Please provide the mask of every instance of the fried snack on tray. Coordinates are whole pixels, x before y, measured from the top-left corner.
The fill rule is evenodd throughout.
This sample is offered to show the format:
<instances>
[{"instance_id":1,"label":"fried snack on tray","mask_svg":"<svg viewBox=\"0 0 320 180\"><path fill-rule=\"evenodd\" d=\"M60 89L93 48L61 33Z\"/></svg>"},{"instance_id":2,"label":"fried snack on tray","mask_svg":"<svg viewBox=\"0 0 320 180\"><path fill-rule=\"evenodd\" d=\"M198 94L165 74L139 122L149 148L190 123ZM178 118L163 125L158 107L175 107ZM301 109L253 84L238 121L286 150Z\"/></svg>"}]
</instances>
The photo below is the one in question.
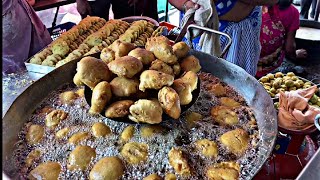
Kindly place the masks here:
<instances>
[{"instance_id":1,"label":"fried snack on tray","mask_svg":"<svg viewBox=\"0 0 320 180\"><path fill-rule=\"evenodd\" d=\"M135 48L134 44L129 43L124 41L117 40L113 42L110 46L110 47L115 53L115 58L124 57L122 56L127 56L129 52Z\"/></svg>"},{"instance_id":2,"label":"fried snack on tray","mask_svg":"<svg viewBox=\"0 0 320 180\"><path fill-rule=\"evenodd\" d=\"M100 56L100 57L102 60L103 61L108 64L109 63L115 59L115 53L112 49L108 48L104 48L101 53Z\"/></svg>"},{"instance_id":3,"label":"fried snack on tray","mask_svg":"<svg viewBox=\"0 0 320 180\"><path fill-rule=\"evenodd\" d=\"M139 90L143 91L143 92L147 89L160 89L164 86L170 86L173 84L174 78L174 77L168 74L153 70L146 70L141 73L140 78Z\"/></svg>"},{"instance_id":4,"label":"fried snack on tray","mask_svg":"<svg viewBox=\"0 0 320 180\"><path fill-rule=\"evenodd\" d=\"M99 160L93 167L90 172L89 177L90 180L116 180L121 178L121 177L124 173L125 167L121 159L115 156L110 156L112 157L105 157Z\"/></svg>"},{"instance_id":5,"label":"fried snack on tray","mask_svg":"<svg viewBox=\"0 0 320 180\"><path fill-rule=\"evenodd\" d=\"M147 42L145 46L146 50L153 52L156 58L161 60L168 64L170 64L172 65L178 62L178 58L177 57L174 53L172 47L169 43L169 39L163 36L158 36L160 37L154 37L148 38Z\"/></svg>"},{"instance_id":6,"label":"fried snack on tray","mask_svg":"<svg viewBox=\"0 0 320 180\"><path fill-rule=\"evenodd\" d=\"M75 76L79 77L79 80L86 85L92 89L100 82L103 81L109 81L111 77L111 74L108 67L106 63L101 60L98 59L93 57L83 57L77 64L77 75Z\"/></svg>"},{"instance_id":7,"label":"fried snack on tray","mask_svg":"<svg viewBox=\"0 0 320 180\"><path fill-rule=\"evenodd\" d=\"M143 64L143 65L147 66L151 64L155 59L155 57L153 53L152 52L145 49L140 48L136 48L131 51L130 51L128 55L136 58L140 60Z\"/></svg>"},{"instance_id":8,"label":"fried snack on tray","mask_svg":"<svg viewBox=\"0 0 320 180\"><path fill-rule=\"evenodd\" d=\"M141 61L134 57L128 56L122 56L124 57L117 58L113 61L108 64L107 66L109 67L110 71L117 75L121 77L124 77L131 78L141 71L143 69L143 65Z\"/></svg>"},{"instance_id":9,"label":"fried snack on tray","mask_svg":"<svg viewBox=\"0 0 320 180\"><path fill-rule=\"evenodd\" d=\"M137 101L132 105L130 106L129 110L130 112L129 119L135 122L140 123L138 122L153 124L157 124L161 122L162 120L162 115L163 111L160 104L157 100L153 100L141 99Z\"/></svg>"},{"instance_id":10,"label":"fried snack on tray","mask_svg":"<svg viewBox=\"0 0 320 180\"><path fill-rule=\"evenodd\" d=\"M183 80L181 81L183 82L190 85L191 87L192 92L193 90L197 89L198 79L198 78L197 74L192 71L189 71L187 72L180 77L179 79Z\"/></svg>"},{"instance_id":11,"label":"fried snack on tray","mask_svg":"<svg viewBox=\"0 0 320 180\"><path fill-rule=\"evenodd\" d=\"M171 117L175 119L177 119L180 117L181 111L179 95L177 93L173 88L169 87L163 87L158 93L158 99L159 101L161 106L165 112L167 114Z\"/></svg>"},{"instance_id":12,"label":"fried snack on tray","mask_svg":"<svg viewBox=\"0 0 320 180\"><path fill-rule=\"evenodd\" d=\"M153 61L151 64L150 68L148 69L153 70L154 70L168 74L174 76L174 73L172 67L168 65L164 62L160 60L156 59L158 60Z\"/></svg>"},{"instance_id":13,"label":"fried snack on tray","mask_svg":"<svg viewBox=\"0 0 320 180\"><path fill-rule=\"evenodd\" d=\"M186 72L191 71L195 72L196 73L200 71L201 67L199 60L199 59L192 55L189 56L183 59L181 63L180 63L182 71Z\"/></svg>"},{"instance_id":14,"label":"fried snack on tray","mask_svg":"<svg viewBox=\"0 0 320 180\"><path fill-rule=\"evenodd\" d=\"M91 106L89 112L89 113L94 114L98 114L102 112L106 105L106 104L110 102L112 95L111 91L111 87L109 83L105 81L102 81L95 86L92 92Z\"/></svg>"},{"instance_id":15,"label":"fried snack on tray","mask_svg":"<svg viewBox=\"0 0 320 180\"><path fill-rule=\"evenodd\" d=\"M186 57L189 52L190 49L188 45L184 42L179 42L177 43L172 46L174 54L178 57L176 58L182 58Z\"/></svg>"}]
</instances>

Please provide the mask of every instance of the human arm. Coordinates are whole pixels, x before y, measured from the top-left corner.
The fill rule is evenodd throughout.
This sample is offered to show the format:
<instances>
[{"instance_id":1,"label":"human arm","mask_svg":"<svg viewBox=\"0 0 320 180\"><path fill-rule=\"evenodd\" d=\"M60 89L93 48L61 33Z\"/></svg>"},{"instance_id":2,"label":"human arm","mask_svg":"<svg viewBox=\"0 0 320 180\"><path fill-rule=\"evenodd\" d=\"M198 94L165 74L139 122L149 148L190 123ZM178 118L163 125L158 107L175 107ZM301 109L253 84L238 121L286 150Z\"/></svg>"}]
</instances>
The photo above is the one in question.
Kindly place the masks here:
<instances>
[{"instance_id":1,"label":"human arm","mask_svg":"<svg viewBox=\"0 0 320 180\"><path fill-rule=\"evenodd\" d=\"M296 46L295 39L296 31L291 31L286 34L285 44L284 49L285 47L285 53L286 57L288 57L290 59L296 59Z\"/></svg>"},{"instance_id":2,"label":"human arm","mask_svg":"<svg viewBox=\"0 0 320 180\"><path fill-rule=\"evenodd\" d=\"M35 0L28 0L26 1L30 4L29 5L33 6L35 4Z\"/></svg>"},{"instance_id":3,"label":"human arm","mask_svg":"<svg viewBox=\"0 0 320 180\"><path fill-rule=\"evenodd\" d=\"M190 0L182 0L184 1L178 0L168 0L168 2L179 10L182 11L187 10L191 8L193 8L198 9L199 7L199 5L194 3ZM184 4L186 9L184 9L183 5L184 7Z\"/></svg>"},{"instance_id":4,"label":"human arm","mask_svg":"<svg viewBox=\"0 0 320 180\"><path fill-rule=\"evenodd\" d=\"M84 17L91 14L91 8L87 0L76 0L77 5L77 9L79 13L82 17Z\"/></svg>"}]
</instances>

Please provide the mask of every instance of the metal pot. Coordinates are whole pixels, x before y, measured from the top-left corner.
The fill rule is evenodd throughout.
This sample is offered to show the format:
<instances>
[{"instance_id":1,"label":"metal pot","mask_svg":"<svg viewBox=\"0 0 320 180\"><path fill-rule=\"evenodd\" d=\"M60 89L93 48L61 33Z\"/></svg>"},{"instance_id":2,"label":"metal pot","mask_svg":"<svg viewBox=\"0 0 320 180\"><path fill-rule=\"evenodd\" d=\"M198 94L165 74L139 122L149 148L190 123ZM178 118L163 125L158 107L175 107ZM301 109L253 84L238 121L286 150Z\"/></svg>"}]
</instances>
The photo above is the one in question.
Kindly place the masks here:
<instances>
[{"instance_id":1,"label":"metal pot","mask_svg":"<svg viewBox=\"0 0 320 180\"><path fill-rule=\"evenodd\" d=\"M254 161L250 162L250 171L246 175L247 179L251 179L260 169L269 156L273 149L277 133L277 115L273 105L273 101L257 80L239 67L222 59L217 58L204 53L191 50L190 53L199 59L202 67L202 71L211 73L235 89L246 100L248 105L253 109L259 129L260 139L258 143L258 148L257 157ZM79 60L74 60L54 70L37 81L24 91L13 103L3 118L3 128L2 133L3 137L2 144L2 157L3 173L10 178L15 179L18 173L13 161L12 155L14 146L18 139L18 134L26 121L37 107L38 104L51 92L55 90L61 85L69 82L71 83L76 71L76 65Z\"/></svg>"}]
</instances>

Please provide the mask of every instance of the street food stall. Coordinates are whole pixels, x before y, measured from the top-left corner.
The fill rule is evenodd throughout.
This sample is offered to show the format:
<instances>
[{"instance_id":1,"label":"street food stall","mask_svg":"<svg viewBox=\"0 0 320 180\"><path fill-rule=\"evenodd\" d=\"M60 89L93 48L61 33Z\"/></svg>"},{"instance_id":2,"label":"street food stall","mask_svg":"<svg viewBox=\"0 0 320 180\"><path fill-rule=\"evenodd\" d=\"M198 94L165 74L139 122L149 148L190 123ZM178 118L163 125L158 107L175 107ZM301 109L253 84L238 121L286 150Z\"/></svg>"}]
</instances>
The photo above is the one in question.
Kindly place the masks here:
<instances>
[{"instance_id":1,"label":"street food stall","mask_svg":"<svg viewBox=\"0 0 320 180\"><path fill-rule=\"evenodd\" d=\"M283 142L279 140L279 134L291 138L284 153L301 159L299 149L307 134L318 133L319 116L302 132L287 129L278 122L278 108L280 92L315 87L309 98L312 106L319 109L320 98L317 84L292 73L282 74L272 74L257 80L239 67L218 57L194 50L184 42L175 42L170 33L175 28L168 23L159 23L147 17L132 17L107 21L102 18L88 16L35 55L26 60L26 71L10 74L3 77L3 118L2 165L3 177L14 179L134 179L217 179L258 179L268 173L272 180L278 172L266 170L266 166L275 165L275 153ZM308 176L317 179L316 172L308 175L310 168L318 165L319 150L308 164L308 160L303 161L299 170L306 166L299 178ZM308 145L309 155L314 156L316 149L310 141ZM214 31L212 32L227 36L231 44L232 39L226 34ZM196 28L208 30L191 24L188 29ZM282 78L281 82L274 83L277 78ZM283 156L282 163L287 159Z\"/></svg>"}]
</instances>

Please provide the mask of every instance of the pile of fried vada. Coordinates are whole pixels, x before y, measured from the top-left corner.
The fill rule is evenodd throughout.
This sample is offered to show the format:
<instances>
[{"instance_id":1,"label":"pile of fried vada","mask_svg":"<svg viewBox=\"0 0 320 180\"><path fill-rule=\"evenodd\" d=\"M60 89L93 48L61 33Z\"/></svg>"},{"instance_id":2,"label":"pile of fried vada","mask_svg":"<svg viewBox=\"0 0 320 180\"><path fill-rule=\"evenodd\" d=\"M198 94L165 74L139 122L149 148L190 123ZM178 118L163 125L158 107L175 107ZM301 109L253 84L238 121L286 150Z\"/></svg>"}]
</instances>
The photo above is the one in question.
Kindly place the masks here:
<instances>
[{"instance_id":1,"label":"pile of fried vada","mask_svg":"<svg viewBox=\"0 0 320 180\"><path fill-rule=\"evenodd\" d=\"M199 72L201 68L199 60L194 56L189 54L189 48L187 44L183 42L176 43L172 46L167 38L162 36L148 38L144 49L136 46L132 43L120 40L115 41L108 47L103 49L100 55L100 59L92 57L85 57L80 60L77 65L77 72L74 77L74 83L78 86L84 85L90 88L92 92L91 106L89 110L90 114L102 114L109 118L128 118L137 123L157 124L161 122L163 113L174 119L178 119L181 114L181 105L188 105L192 100L192 92L197 88L198 80L197 72Z\"/></svg>"}]
</instances>

